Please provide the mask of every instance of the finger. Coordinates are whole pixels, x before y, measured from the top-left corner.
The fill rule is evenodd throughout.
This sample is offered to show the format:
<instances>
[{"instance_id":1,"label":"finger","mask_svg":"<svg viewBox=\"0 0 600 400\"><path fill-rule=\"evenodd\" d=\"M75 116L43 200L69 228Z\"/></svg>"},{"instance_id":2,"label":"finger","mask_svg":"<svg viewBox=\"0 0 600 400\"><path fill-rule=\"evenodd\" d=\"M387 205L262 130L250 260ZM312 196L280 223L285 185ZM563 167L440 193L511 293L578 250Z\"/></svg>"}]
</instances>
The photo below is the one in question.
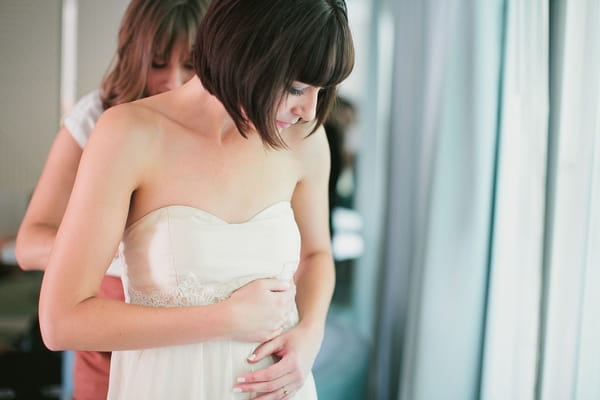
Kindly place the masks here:
<instances>
[{"instance_id":1,"label":"finger","mask_svg":"<svg viewBox=\"0 0 600 400\"><path fill-rule=\"evenodd\" d=\"M255 363L260 361L266 357L271 355L277 353L282 350L284 342L283 338L279 335L273 339L262 344L257 347L252 354L248 358L248 362Z\"/></svg>"},{"instance_id":2,"label":"finger","mask_svg":"<svg viewBox=\"0 0 600 400\"><path fill-rule=\"evenodd\" d=\"M285 400L292 399L297 390L298 389L292 390L286 386L279 389L273 392L269 393L263 394L257 397L254 397L253 400Z\"/></svg>"},{"instance_id":3,"label":"finger","mask_svg":"<svg viewBox=\"0 0 600 400\"><path fill-rule=\"evenodd\" d=\"M278 379L292 372L292 368L289 362L284 358L283 358L266 368L261 369L256 371L245 374L238 377L237 382L240 383L250 384L257 383L270 382Z\"/></svg>"},{"instance_id":4,"label":"finger","mask_svg":"<svg viewBox=\"0 0 600 400\"><path fill-rule=\"evenodd\" d=\"M293 398L296 393L302 386L301 381L296 383L292 383L285 385L278 389L268 393L264 393L254 392L261 395L253 398L255 400L264 400L281 399L285 400Z\"/></svg>"},{"instance_id":5,"label":"finger","mask_svg":"<svg viewBox=\"0 0 600 400\"><path fill-rule=\"evenodd\" d=\"M264 394L266 399L273 398L278 399L290 394L292 388L296 388L298 383L294 377L290 374L285 375L270 381L239 384L235 385L233 390L234 392L253 393L259 393Z\"/></svg>"}]
</instances>

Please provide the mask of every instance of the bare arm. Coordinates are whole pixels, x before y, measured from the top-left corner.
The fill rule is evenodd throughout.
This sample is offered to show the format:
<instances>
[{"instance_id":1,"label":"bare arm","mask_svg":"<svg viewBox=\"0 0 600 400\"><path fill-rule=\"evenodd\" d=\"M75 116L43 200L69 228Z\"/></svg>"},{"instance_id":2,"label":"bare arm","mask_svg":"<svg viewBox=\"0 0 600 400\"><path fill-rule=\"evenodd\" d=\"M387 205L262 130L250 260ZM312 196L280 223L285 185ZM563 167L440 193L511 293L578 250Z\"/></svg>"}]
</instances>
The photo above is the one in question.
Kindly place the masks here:
<instances>
[{"instance_id":1,"label":"bare arm","mask_svg":"<svg viewBox=\"0 0 600 400\"><path fill-rule=\"evenodd\" d=\"M322 127L309 139L315 141L308 150L303 161L306 169L304 177L298 184L294 193L292 204L301 235L302 244L300 265L295 277L297 288L296 300L300 316L300 321L299 325L322 336L324 330L326 317L333 292L335 281L335 275L328 221L329 210L328 205L328 183L330 163L328 147L325 134Z\"/></svg>"},{"instance_id":2,"label":"bare arm","mask_svg":"<svg viewBox=\"0 0 600 400\"><path fill-rule=\"evenodd\" d=\"M113 107L101 117L83 154L71 196L53 248L42 284L39 309L41 330L46 345L53 350L67 349L82 350L121 350L182 344L233 337L250 341L273 337L281 319L278 315L263 315L277 309L284 310L286 299L279 290L283 290L281 284L272 280L249 285L225 302L207 306L162 308L144 307L96 297L100 283L121 238L126 222L132 194L151 176L151 165L156 158L159 145L152 125L146 126L147 115L138 116L131 112L131 105ZM259 317L251 319L241 317L257 312Z\"/></svg>"},{"instance_id":3,"label":"bare arm","mask_svg":"<svg viewBox=\"0 0 600 400\"><path fill-rule=\"evenodd\" d=\"M82 151L66 127L62 127L56 137L22 223L17 236L15 252L19 266L24 270L42 270L46 268L59 225L63 217L74 182Z\"/></svg>"},{"instance_id":4,"label":"bare arm","mask_svg":"<svg viewBox=\"0 0 600 400\"><path fill-rule=\"evenodd\" d=\"M293 394L303 385L313 365L323 339L326 317L333 292L335 277L328 222L328 201L329 153L324 130L321 128L307 139L300 156L305 174L294 191L292 205L301 236L302 243L300 264L295 277L297 288L296 301L300 317L299 324L294 328L260 346L255 352L256 357L250 362L257 362L273 353L281 360L265 369L241 376L243 382L234 386L244 392L256 392L263 393L258 399L269 399L274 395L279 396L283 393Z\"/></svg>"}]
</instances>

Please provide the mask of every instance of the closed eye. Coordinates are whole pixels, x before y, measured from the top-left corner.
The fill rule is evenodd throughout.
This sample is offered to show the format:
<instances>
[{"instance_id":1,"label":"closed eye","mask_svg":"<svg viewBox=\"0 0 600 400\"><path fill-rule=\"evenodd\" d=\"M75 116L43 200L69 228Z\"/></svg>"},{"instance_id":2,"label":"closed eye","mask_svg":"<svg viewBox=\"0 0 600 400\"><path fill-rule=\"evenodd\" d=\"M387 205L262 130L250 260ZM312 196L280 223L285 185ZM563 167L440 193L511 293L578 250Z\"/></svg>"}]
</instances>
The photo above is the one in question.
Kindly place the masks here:
<instances>
[{"instance_id":1,"label":"closed eye","mask_svg":"<svg viewBox=\"0 0 600 400\"><path fill-rule=\"evenodd\" d=\"M181 61L181 65L182 64L184 68L189 70L194 69L194 65L192 60L188 57Z\"/></svg>"},{"instance_id":2,"label":"closed eye","mask_svg":"<svg viewBox=\"0 0 600 400\"><path fill-rule=\"evenodd\" d=\"M292 87L289 88L289 93L292 95L296 96L300 96L304 94L305 90L306 89L302 89L296 88L292 86Z\"/></svg>"},{"instance_id":3,"label":"closed eye","mask_svg":"<svg viewBox=\"0 0 600 400\"><path fill-rule=\"evenodd\" d=\"M161 69L161 68L165 68L167 65L167 63L166 62L156 61L158 60L153 60L151 66L152 64L152 68Z\"/></svg>"}]
</instances>

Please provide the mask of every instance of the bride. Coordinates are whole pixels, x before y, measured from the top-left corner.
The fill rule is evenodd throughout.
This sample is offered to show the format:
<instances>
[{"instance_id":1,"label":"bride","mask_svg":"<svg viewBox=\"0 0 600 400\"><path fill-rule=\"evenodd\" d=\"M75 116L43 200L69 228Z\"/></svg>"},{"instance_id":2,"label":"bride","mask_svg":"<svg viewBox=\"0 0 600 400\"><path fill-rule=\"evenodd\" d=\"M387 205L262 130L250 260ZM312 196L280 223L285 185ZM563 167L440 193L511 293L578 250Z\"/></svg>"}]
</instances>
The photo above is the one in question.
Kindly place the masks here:
<instances>
[{"instance_id":1,"label":"bride","mask_svg":"<svg viewBox=\"0 0 600 400\"><path fill-rule=\"evenodd\" d=\"M194 49L196 76L179 89L108 109L99 120L84 151L75 185L43 280L40 301L40 320L44 341L52 350L112 350L109 399L247 399L316 399L316 392L310 371L322 340L327 310L333 289L334 275L328 224L328 191L329 153L322 125L335 97L336 86L350 74L355 60L344 0L213 0L200 24ZM126 303L96 297L100 282L122 238Z\"/></svg>"}]
</instances>

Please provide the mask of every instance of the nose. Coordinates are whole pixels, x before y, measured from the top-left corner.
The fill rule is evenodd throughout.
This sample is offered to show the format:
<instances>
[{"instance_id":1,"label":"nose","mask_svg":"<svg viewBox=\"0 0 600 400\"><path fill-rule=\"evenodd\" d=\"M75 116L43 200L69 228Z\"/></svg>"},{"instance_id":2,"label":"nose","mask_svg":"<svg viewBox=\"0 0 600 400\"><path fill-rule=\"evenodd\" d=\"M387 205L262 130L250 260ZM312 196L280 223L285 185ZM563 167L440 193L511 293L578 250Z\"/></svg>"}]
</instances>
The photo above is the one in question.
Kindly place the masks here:
<instances>
[{"instance_id":1,"label":"nose","mask_svg":"<svg viewBox=\"0 0 600 400\"><path fill-rule=\"evenodd\" d=\"M185 83L186 75L179 66L175 66L168 69L164 82L163 88L164 86L165 92L179 87Z\"/></svg>"},{"instance_id":2,"label":"nose","mask_svg":"<svg viewBox=\"0 0 600 400\"><path fill-rule=\"evenodd\" d=\"M313 120L316 116L316 110L318 98L318 90L314 90L309 93L307 93L299 99L299 101L293 112L305 121L309 121Z\"/></svg>"}]
</instances>

